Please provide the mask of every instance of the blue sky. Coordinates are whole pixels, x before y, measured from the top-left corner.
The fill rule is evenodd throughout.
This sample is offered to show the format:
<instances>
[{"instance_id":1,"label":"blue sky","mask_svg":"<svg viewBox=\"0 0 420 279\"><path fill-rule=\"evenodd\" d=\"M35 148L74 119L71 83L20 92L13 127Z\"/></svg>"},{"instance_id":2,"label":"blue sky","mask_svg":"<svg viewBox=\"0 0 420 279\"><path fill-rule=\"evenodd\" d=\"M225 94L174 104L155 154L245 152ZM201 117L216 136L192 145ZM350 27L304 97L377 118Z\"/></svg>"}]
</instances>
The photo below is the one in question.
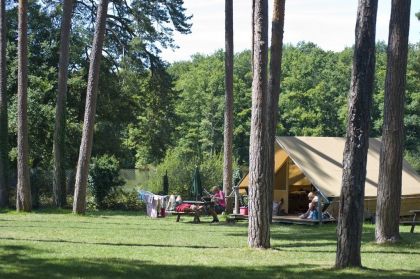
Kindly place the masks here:
<instances>
[{"instance_id":1,"label":"blue sky","mask_svg":"<svg viewBox=\"0 0 420 279\"><path fill-rule=\"evenodd\" d=\"M286 8L284 42L295 44L300 41L312 41L324 49L329 50L340 51L346 47L354 44L354 31L358 0L286 0ZM217 50L224 47L224 0L184 0L187 13L193 15L192 21L193 25L191 34L185 35L175 34L175 41L179 48L174 50L164 50L161 57L170 62L189 59L192 54L199 53L210 54ZM233 0L234 12L234 46L235 52L250 48L251 42L251 0ZM379 0L376 41L387 41L391 0ZM420 11L420 0L412 0L410 24L410 43L420 42L420 21L415 17L415 13ZM272 0L269 0L270 6L269 14L271 15Z\"/></svg>"}]
</instances>

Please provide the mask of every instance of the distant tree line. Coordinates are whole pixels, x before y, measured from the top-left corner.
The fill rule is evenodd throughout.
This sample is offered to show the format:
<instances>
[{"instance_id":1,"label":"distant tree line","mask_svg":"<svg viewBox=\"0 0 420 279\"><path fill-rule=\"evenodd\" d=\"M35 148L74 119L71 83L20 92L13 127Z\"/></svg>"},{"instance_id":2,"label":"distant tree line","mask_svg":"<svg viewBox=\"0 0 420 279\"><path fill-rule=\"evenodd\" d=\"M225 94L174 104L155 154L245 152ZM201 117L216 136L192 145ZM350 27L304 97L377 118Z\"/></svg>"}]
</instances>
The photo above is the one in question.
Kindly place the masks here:
<instances>
[{"instance_id":1,"label":"distant tree line","mask_svg":"<svg viewBox=\"0 0 420 279\"><path fill-rule=\"evenodd\" d=\"M348 101L347 97L350 84L353 49L347 48L341 52L325 51L311 42L302 42L295 45L285 45L283 49L282 74L281 79L282 88L279 103L281 114L278 120L276 135L284 136L328 136L345 137ZM175 90L179 93L174 107L180 124L174 129L175 139L171 145L199 158L204 153L216 153L222 151L223 141L223 115L224 93L223 80L224 76L223 65L224 58L222 50L210 55L194 55L191 61L175 62L168 70L174 80ZM250 50L235 54L234 66L234 129L233 146L234 156L239 164L244 165L248 163L249 149L249 134L251 99L251 85ZM405 148L405 158L420 172L420 117L419 95L420 81L420 44L411 44L409 48L408 56L407 85L404 122L406 131ZM376 46L376 63L370 137L380 137L382 132L384 90L386 67L386 44L380 41Z\"/></svg>"}]
</instances>

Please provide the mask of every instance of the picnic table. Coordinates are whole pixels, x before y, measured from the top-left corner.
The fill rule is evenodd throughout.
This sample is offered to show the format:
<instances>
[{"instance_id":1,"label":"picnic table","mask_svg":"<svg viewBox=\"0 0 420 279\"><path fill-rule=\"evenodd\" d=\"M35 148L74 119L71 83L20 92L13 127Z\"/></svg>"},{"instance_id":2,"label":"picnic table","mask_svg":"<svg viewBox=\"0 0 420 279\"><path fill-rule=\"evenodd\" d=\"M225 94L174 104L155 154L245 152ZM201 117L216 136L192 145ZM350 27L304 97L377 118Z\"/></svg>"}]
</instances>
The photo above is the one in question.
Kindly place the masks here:
<instances>
[{"instance_id":1,"label":"picnic table","mask_svg":"<svg viewBox=\"0 0 420 279\"><path fill-rule=\"evenodd\" d=\"M177 216L176 221L177 222L179 222L181 216L185 216L185 215L194 217L193 222L196 223L200 223L200 212L198 211L193 211L177 212L175 211L170 213ZM183 203L186 203L200 206L211 206L215 204L211 201L189 201L183 201Z\"/></svg>"},{"instance_id":2,"label":"picnic table","mask_svg":"<svg viewBox=\"0 0 420 279\"><path fill-rule=\"evenodd\" d=\"M402 221L401 224L411 225L411 228L410 233L414 233L414 229L416 225L416 224L420 224L420 221L417 221L417 215L420 215L420 210L410 210L409 212L413 214L413 217L411 221Z\"/></svg>"},{"instance_id":3,"label":"picnic table","mask_svg":"<svg viewBox=\"0 0 420 279\"><path fill-rule=\"evenodd\" d=\"M193 223L199 223L201 222L199 217L200 215L198 211L191 211L189 212L172 212L172 214L177 216L176 221L177 222L181 221L180 220L180 217L183 216L187 215L190 216L194 216Z\"/></svg>"}]
</instances>

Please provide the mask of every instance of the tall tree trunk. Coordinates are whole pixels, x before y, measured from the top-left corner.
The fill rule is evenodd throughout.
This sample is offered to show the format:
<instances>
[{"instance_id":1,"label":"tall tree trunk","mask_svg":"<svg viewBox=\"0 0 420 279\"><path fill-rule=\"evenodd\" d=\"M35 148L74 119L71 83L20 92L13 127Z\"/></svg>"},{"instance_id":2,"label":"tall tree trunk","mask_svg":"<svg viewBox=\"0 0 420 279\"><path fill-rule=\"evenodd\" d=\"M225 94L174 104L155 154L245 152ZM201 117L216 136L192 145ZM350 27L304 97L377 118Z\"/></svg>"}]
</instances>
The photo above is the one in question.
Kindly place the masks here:
<instances>
[{"instance_id":1,"label":"tall tree trunk","mask_svg":"<svg viewBox=\"0 0 420 279\"><path fill-rule=\"evenodd\" d=\"M88 174L93 140L94 120L96 111L97 91L99 77L100 63L105 32L108 3L108 0L101 0L98 9L97 14L95 31L91 54L88 81L84 120L83 130L76 175L75 190L73 208L73 213L82 214L86 211L86 191Z\"/></svg>"},{"instance_id":2,"label":"tall tree trunk","mask_svg":"<svg viewBox=\"0 0 420 279\"><path fill-rule=\"evenodd\" d=\"M232 156L233 128L233 65L234 61L233 40L233 0L225 0L225 102L224 125L224 158L223 181L223 189L226 195L230 195L232 191L232 179L233 175L232 164L233 160ZM233 203L231 198L227 198L226 211L228 213L232 213L232 207Z\"/></svg>"},{"instance_id":3,"label":"tall tree trunk","mask_svg":"<svg viewBox=\"0 0 420 279\"><path fill-rule=\"evenodd\" d=\"M376 213L376 241L379 243L398 241L400 239L399 228L399 220L401 200L401 190L402 168L404 133L404 98L405 94L407 61L409 29L410 13L411 0L392 0L391 16L389 27L389 35L387 55L387 69L385 87L384 122L382 132L382 139L380 157L380 165L378 189Z\"/></svg>"},{"instance_id":4,"label":"tall tree trunk","mask_svg":"<svg viewBox=\"0 0 420 279\"><path fill-rule=\"evenodd\" d=\"M252 102L250 145L250 170L249 175L250 179L249 200L249 212L248 243L251 248L270 248L270 233L268 207L268 195L266 171L267 165L267 154L266 150L267 136L267 104L267 73L268 51L268 5L267 0L256 0L254 13L254 48L253 69Z\"/></svg>"},{"instance_id":5,"label":"tall tree trunk","mask_svg":"<svg viewBox=\"0 0 420 279\"><path fill-rule=\"evenodd\" d=\"M355 42L351 85L349 97L349 103L347 127L345 148L343 156L343 164L342 187L340 197L337 233L338 240L337 245L336 262L335 264L337 268L353 267L361 267L361 255L360 251L363 220L364 202L364 196L366 172L367 153L369 145L369 127L375 67L375 35L377 8L378 0L359 0L355 33Z\"/></svg>"},{"instance_id":6,"label":"tall tree trunk","mask_svg":"<svg viewBox=\"0 0 420 279\"><path fill-rule=\"evenodd\" d=\"M274 191L274 152L275 138L278 115L278 105L280 90L281 68L282 55L285 8L285 0L274 0L271 36L271 46L270 73L268 85L267 108L268 117L267 136L268 143L267 148L268 153L267 158L268 161L267 174L268 202L270 219L270 223L272 219L273 189Z\"/></svg>"},{"instance_id":7,"label":"tall tree trunk","mask_svg":"<svg viewBox=\"0 0 420 279\"><path fill-rule=\"evenodd\" d=\"M8 123L7 100L6 84L7 80L6 71L6 17L5 4L6 0L0 0L0 208L8 206L8 138Z\"/></svg>"},{"instance_id":8,"label":"tall tree trunk","mask_svg":"<svg viewBox=\"0 0 420 279\"><path fill-rule=\"evenodd\" d=\"M255 20L255 1L257 0L252 0L252 13L251 28L252 32L251 51L251 73L253 73L254 69L254 61L253 63L254 55L254 40Z\"/></svg>"},{"instance_id":9,"label":"tall tree trunk","mask_svg":"<svg viewBox=\"0 0 420 279\"><path fill-rule=\"evenodd\" d=\"M71 25L71 21L73 5L74 0L64 0L63 7L63 14L61 24L60 47L58 82L58 88L56 106L56 112L55 125L53 149L54 155L54 177L53 188L54 204L58 207L62 207L66 205L66 185L65 166L64 162L65 158L65 112L65 108L67 93L68 67L69 61L69 44Z\"/></svg>"},{"instance_id":10,"label":"tall tree trunk","mask_svg":"<svg viewBox=\"0 0 420 279\"><path fill-rule=\"evenodd\" d=\"M29 171L29 158L28 135L27 112L27 95L28 73L28 59L27 20L28 0L19 0L18 25L18 87L17 120L18 124L17 147L18 151L17 162L17 192L16 205L17 211L31 211L32 207L30 182Z\"/></svg>"}]
</instances>

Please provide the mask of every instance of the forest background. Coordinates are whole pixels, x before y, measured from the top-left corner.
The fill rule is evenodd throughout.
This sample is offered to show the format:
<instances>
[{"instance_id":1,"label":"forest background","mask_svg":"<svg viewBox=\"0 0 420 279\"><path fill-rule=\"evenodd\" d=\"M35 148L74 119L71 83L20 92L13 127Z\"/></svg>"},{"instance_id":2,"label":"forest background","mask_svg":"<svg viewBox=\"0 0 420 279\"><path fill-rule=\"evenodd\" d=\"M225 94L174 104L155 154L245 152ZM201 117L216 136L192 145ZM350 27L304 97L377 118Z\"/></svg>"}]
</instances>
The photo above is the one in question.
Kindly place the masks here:
<instances>
[{"instance_id":1,"label":"forest background","mask_svg":"<svg viewBox=\"0 0 420 279\"><path fill-rule=\"evenodd\" d=\"M193 55L190 61L167 63L160 58L159 46L173 46L172 30L161 33L145 28L141 37L134 38L118 29L119 25L112 25L112 17L108 28L101 67L96 122L92 155L94 163L106 158L118 163L118 168L152 170L151 176L142 186L157 192L162 185L162 177L167 171L172 192L188 193L194 166L200 166L204 186L221 185L222 179L223 157L224 63L224 51L219 50L210 55ZM345 129L353 50L349 47L340 52L325 51L310 42L301 42L296 45L285 45L283 52L281 91L279 104L280 114L277 130L278 136L345 136ZM28 104L30 163L32 171L32 187L50 193L52 185L51 176L53 161L52 153L57 82L57 72L61 9L56 3L46 4L41 1L31 1L29 12L29 89ZM90 11L80 7L74 14L70 48L70 59L66 122L66 143L65 164L71 182L77 162L84 112L93 18L89 18ZM236 180L248 164L251 103L251 60L250 50L234 54L234 149ZM420 166L420 43L410 45L408 59L405 113L405 157L419 173ZM16 166L17 111L16 107L17 77L17 11L15 6L8 6L8 26L7 47L8 71L7 90L9 102L9 119L10 167L13 173ZM377 45L376 75L373 104L371 137L380 137L383 120L384 81L386 70L386 44L380 41ZM178 31L188 33L190 29L189 18L180 12Z\"/></svg>"}]
</instances>

